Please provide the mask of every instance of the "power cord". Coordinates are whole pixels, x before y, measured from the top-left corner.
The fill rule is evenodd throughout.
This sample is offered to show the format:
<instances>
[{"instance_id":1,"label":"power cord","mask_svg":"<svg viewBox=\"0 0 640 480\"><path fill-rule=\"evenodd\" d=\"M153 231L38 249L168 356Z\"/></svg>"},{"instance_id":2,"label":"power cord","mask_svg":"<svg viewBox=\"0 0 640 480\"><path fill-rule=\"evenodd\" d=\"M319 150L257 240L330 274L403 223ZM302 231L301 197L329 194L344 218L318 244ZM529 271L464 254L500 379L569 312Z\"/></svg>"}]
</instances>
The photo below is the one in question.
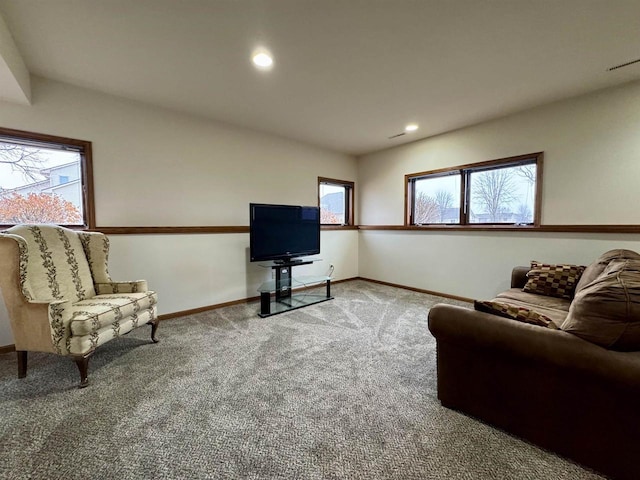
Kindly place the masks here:
<instances>
[{"instance_id":1,"label":"power cord","mask_svg":"<svg viewBox=\"0 0 640 480\"><path fill-rule=\"evenodd\" d=\"M328 275L326 276L331 277L332 275L334 270L334 266L332 265L331 264L328 272Z\"/></svg>"}]
</instances>

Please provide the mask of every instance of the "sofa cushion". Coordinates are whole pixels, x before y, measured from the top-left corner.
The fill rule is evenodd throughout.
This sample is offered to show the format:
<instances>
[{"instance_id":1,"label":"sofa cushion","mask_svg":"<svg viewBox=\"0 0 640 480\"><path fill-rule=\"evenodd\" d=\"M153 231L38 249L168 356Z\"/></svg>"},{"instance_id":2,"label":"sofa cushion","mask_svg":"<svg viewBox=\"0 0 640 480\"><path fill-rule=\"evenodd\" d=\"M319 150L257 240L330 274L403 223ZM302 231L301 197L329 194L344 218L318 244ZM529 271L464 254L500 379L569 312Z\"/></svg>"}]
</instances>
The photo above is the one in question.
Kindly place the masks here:
<instances>
[{"instance_id":1,"label":"sofa cushion","mask_svg":"<svg viewBox=\"0 0 640 480\"><path fill-rule=\"evenodd\" d=\"M152 291L138 293L116 294L99 295L73 304L70 326L73 336L82 336L96 332L105 327L121 321L130 317L135 317L140 312L152 308L157 302L157 294Z\"/></svg>"},{"instance_id":2,"label":"sofa cushion","mask_svg":"<svg viewBox=\"0 0 640 480\"><path fill-rule=\"evenodd\" d=\"M476 310L504 317L523 322L541 326L554 329L558 328L552 319L534 310L524 307L501 302L489 301L481 301L475 300L474 307Z\"/></svg>"},{"instance_id":3,"label":"sofa cushion","mask_svg":"<svg viewBox=\"0 0 640 480\"><path fill-rule=\"evenodd\" d=\"M68 343L69 353L76 355L83 355L87 352L92 350L112 339L126 334L139 326L147 324L156 318L156 307L153 306L121 321L101 328L90 334L81 336L73 336L68 339Z\"/></svg>"},{"instance_id":4,"label":"sofa cushion","mask_svg":"<svg viewBox=\"0 0 640 480\"><path fill-rule=\"evenodd\" d=\"M573 297L577 283L585 268L584 266L570 265L561 265L545 264L535 261L531 261L531 269L527 274L527 282L523 288L523 291L536 294L569 299Z\"/></svg>"},{"instance_id":5,"label":"sofa cushion","mask_svg":"<svg viewBox=\"0 0 640 480\"><path fill-rule=\"evenodd\" d=\"M521 289L513 288L499 294L493 301L510 304L530 309L542 314L552 319L557 326L562 325L566 318L571 304L570 300L555 297L551 297L523 292Z\"/></svg>"},{"instance_id":6,"label":"sofa cushion","mask_svg":"<svg viewBox=\"0 0 640 480\"><path fill-rule=\"evenodd\" d=\"M575 292L576 294L586 286L599 277L611 261L617 259L640 259L640 254L630 250L620 249L615 249L604 253L596 260L586 268L579 280Z\"/></svg>"},{"instance_id":7,"label":"sofa cushion","mask_svg":"<svg viewBox=\"0 0 640 480\"><path fill-rule=\"evenodd\" d=\"M566 313L569 311L571 300L563 298L553 297L530 293L522 291L520 288L512 288L497 295L496 299L505 299L495 301L505 301L509 304L513 300L527 304L532 308L537 310L537 307L547 309L560 310Z\"/></svg>"},{"instance_id":8,"label":"sofa cushion","mask_svg":"<svg viewBox=\"0 0 640 480\"><path fill-rule=\"evenodd\" d=\"M600 276L581 289L576 295L571 305L567 319L561 326L563 330L609 349L627 351L633 351L640 350L640 259L618 259L610 261Z\"/></svg>"}]
</instances>

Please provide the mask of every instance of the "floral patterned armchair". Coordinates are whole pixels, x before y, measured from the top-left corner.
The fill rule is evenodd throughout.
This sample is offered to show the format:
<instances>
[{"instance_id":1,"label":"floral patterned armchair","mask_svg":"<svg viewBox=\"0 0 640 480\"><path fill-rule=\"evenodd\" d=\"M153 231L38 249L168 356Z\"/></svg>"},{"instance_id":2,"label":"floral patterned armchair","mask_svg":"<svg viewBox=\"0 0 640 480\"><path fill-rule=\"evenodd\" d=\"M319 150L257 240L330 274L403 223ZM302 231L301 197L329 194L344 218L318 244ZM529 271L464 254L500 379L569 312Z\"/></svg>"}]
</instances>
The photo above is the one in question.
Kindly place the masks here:
<instances>
[{"instance_id":1,"label":"floral patterned armchair","mask_svg":"<svg viewBox=\"0 0 640 480\"><path fill-rule=\"evenodd\" d=\"M18 225L0 233L0 286L11 323L18 360L18 376L23 379L27 374L27 351L50 352L71 357L79 367L81 388L88 384L88 360L98 346L145 324L151 324L151 341L157 342L155 336L158 324L156 312L157 296L155 292L148 290L146 281L112 282L107 267L109 245L108 238L100 233L76 231L54 225Z\"/></svg>"}]
</instances>

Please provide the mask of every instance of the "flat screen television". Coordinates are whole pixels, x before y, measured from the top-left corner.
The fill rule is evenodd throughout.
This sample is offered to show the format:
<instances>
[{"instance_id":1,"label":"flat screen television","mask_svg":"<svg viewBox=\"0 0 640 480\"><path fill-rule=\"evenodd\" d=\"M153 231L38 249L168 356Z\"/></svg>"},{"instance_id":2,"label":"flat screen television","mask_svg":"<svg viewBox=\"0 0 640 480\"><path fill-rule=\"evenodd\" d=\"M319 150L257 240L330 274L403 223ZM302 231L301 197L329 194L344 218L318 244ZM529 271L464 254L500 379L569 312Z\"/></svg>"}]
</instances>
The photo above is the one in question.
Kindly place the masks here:
<instances>
[{"instance_id":1,"label":"flat screen television","mask_svg":"<svg viewBox=\"0 0 640 480\"><path fill-rule=\"evenodd\" d=\"M299 257L320 253L320 207L264 204L250 203L250 262L270 260L285 262L290 262Z\"/></svg>"}]
</instances>

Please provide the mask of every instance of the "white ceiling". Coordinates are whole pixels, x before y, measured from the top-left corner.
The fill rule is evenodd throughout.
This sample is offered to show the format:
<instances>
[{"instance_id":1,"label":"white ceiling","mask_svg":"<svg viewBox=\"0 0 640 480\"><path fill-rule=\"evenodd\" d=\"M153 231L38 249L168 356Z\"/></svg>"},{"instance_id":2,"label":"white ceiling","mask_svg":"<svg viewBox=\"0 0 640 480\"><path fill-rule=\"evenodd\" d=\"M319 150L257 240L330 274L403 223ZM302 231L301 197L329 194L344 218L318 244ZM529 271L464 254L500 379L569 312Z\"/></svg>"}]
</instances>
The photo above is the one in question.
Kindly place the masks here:
<instances>
[{"instance_id":1,"label":"white ceiling","mask_svg":"<svg viewBox=\"0 0 640 480\"><path fill-rule=\"evenodd\" d=\"M608 73L606 68L640 58L640 0L82 0L0 0L0 10L28 69L32 74L353 154L360 154L387 148L588 91L640 79L640 63ZM258 46L268 47L276 58L274 70L260 73L250 64L250 54ZM389 136L400 133L408 121L420 124L419 131L390 140Z\"/></svg>"}]
</instances>

